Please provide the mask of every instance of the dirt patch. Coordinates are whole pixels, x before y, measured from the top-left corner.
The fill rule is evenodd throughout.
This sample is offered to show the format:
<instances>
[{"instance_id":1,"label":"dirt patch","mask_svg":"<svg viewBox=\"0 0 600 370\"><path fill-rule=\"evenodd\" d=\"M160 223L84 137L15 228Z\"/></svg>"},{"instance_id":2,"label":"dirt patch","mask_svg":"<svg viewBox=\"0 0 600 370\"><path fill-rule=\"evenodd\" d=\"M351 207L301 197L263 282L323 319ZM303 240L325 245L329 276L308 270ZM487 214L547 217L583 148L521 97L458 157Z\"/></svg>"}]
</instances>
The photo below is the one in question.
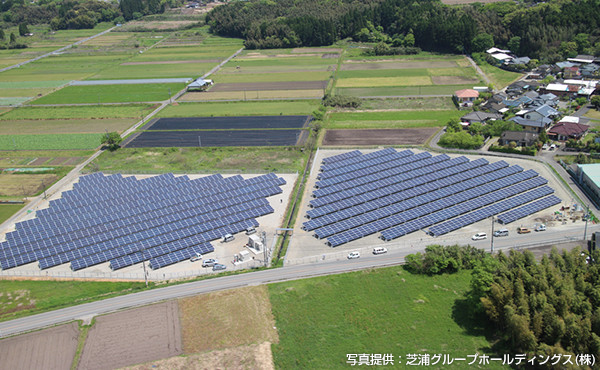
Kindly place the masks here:
<instances>
[{"instance_id":1,"label":"dirt patch","mask_svg":"<svg viewBox=\"0 0 600 370\"><path fill-rule=\"evenodd\" d=\"M67 157L59 157L52 159L49 163L48 161L48 165L53 165L53 166L57 165L61 165L62 164L68 160L70 159Z\"/></svg>"},{"instance_id":2,"label":"dirt patch","mask_svg":"<svg viewBox=\"0 0 600 370\"><path fill-rule=\"evenodd\" d=\"M179 300L182 329L184 353L190 354L268 341L277 343L278 337L266 286L252 287L218 292Z\"/></svg>"},{"instance_id":3,"label":"dirt patch","mask_svg":"<svg viewBox=\"0 0 600 370\"><path fill-rule=\"evenodd\" d=\"M223 350L213 351L196 355L174 357L149 363L125 368L131 370L170 369L190 369L201 370L224 369L247 369L252 370L256 369L267 370L275 369L272 359L271 345L268 341L263 343L237 347Z\"/></svg>"},{"instance_id":4,"label":"dirt patch","mask_svg":"<svg viewBox=\"0 0 600 370\"><path fill-rule=\"evenodd\" d=\"M403 69L426 68L454 68L458 66L455 61L422 61L400 62L366 62L368 63L357 61L347 61L341 66L341 70L367 70L390 69Z\"/></svg>"},{"instance_id":5,"label":"dirt patch","mask_svg":"<svg viewBox=\"0 0 600 370\"><path fill-rule=\"evenodd\" d=\"M324 137L322 145L327 146L379 145L419 145L423 143L439 129L432 126L432 128L418 128L396 129L349 129L327 130Z\"/></svg>"},{"instance_id":6,"label":"dirt patch","mask_svg":"<svg viewBox=\"0 0 600 370\"><path fill-rule=\"evenodd\" d=\"M205 60L185 60L163 61L156 61L134 62L129 62L121 63L120 65L124 66L133 65L150 65L173 64L181 64L204 63L217 63L221 62L221 59L207 59Z\"/></svg>"},{"instance_id":7,"label":"dirt patch","mask_svg":"<svg viewBox=\"0 0 600 370\"><path fill-rule=\"evenodd\" d=\"M0 368L5 369L70 369L78 344L79 331L77 323L71 323L55 327L6 339L0 340L0 357L2 361Z\"/></svg>"},{"instance_id":8,"label":"dirt patch","mask_svg":"<svg viewBox=\"0 0 600 370\"><path fill-rule=\"evenodd\" d=\"M478 79L459 76L431 76L431 77L433 84L438 85L457 85L473 83L477 83Z\"/></svg>"},{"instance_id":9,"label":"dirt patch","mask_svg":"<svg viewBox=\"0 0 600 370\"><path fill-rule=\"evenodd\" d=\"M333 53L327 53L322 55L322 59L337 59L340 55L341 54Z\"/></svg>"},{"instance_id":10,"label":"dirt patch","mask_svg":"<svg viewBox=\"0 0 600 370\"><path fill-rule=\"evenodd\" d=\"M37 166L41 165L48 161L51 158L49 157L41 157L37 158L31 162L28 163L28 165Z\"/></svg>"},{"instance_id":11,"label":"dirt patch","mask_svg":"<svg viewBox=\"0 0 600 370\"><path fill-rule=\"evenodd\" d=\"M58 176L54 174L8 174L4 173L0 175L0 196L31 196L39 194L45 187L47 188L57 180L58 180Z\"/></svg>"},{"instance_id":12,"label":"dirt patch","mask_svg":"<svg viewBox=\"0 0 600 370\"><path fill-rule=\"evenodd\" d=\"M182 353L181 329L178 313L177 300L98 317L94 326L90 330L84 347L78 369L112 369L174 356Z\"/></svg>"},{"instance_id":13,"label":"dirt patch","mask_svg":"<svg viewBox=\"0 0 600 370\"><path fill-rule=\"evenodd\" d=\"M209 92L219 92L242 91L253 91L276 90L300 90L323 89L327 88L328 80L322 81L301 81L267 82L243 83L218 83L210 88Z\"/></svg>"},{"instance_id":14,"label":"dirt patch","mask_svg":"<svg viewBox=\"0 0 600 370\"><path fill-rule=\"evenodd\" d=\"M88 158L82 157L71 157L73 158L69 158L63 165L68 165L66 166L75 165L81 163Z\"/></svg>"}]
</instances>

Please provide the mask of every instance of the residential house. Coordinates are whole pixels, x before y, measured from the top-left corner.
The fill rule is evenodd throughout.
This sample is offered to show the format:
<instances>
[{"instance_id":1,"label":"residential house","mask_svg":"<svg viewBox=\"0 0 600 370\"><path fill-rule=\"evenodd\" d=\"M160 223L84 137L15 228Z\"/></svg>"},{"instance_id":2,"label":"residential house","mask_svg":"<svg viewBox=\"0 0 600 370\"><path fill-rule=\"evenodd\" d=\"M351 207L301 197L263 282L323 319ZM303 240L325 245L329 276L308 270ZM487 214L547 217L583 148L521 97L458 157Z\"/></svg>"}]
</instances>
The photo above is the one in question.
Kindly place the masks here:
<instances>
[{"instance_id":1,"label":"residential house","mask_svg":"<svg viewBox=\"0 0 600 370\"><path fill-rule=\"evenodd\" d=\"M581 75L578 66L572 66L574 67L570 67L564 68L563 73L563 78L568 79L573 79L580 78Z\"/></svg>"},{"instance_id":2,"label":"residential house","mask_svg":"<svg viewBox=\"0 0 600 370\"><path fill-rule=\"evenodd\" d=\"M581 66L580 69L581 76L584 78L591 78L598 77L600 68L600 65L593 63L589 63L591 64L586 64Z\"/></svg>"},{"instance_id":3,"label":"residential house","mask_svg":"<svg viewBox=\"0 0 600 370\"><path fill-rule=\"evenodd\" d=\"M553 83L549 84L545 87L540 89L541 92L546 93L551 93L555 95L561 97L559 96L569 95L569 86L564 84L556 83Z\"/></svg>"},{"instance_id":4,"label":"residential house","mask_svg":"<svg viewBox=\"0 0 600 370\"><path fill-rule=\"evenodd\" d=\"M466 123L471 124L475 122L484 123L491 120L500 120L504 117L502 114L494 113L488 113L479 111L475 111L467 114L461 117L461 121Z\"/></svg>"},{"instance_id":5,"label":"residential house","mask_svg":"<svg viewBox=\"0 0 600 370\"><path fill-rule=\"evenodd\" d=\"M588 132L589 126L578 123L572 122L560 122L555 125L548 131L548 135L551 139L561 141L565 141L569 139L574 139L578 140L584 136Z\"/></svg>"},{"instance_id":6,"label":"residential house","mask_svg":"<svg viewBox=\"0 0 600 370\"><path fill-rule=\"evenodd\" d=\"M523 131L506 131L502 133L502 134L499 140L499 145L507 145L511 142L515 142L517 146L530 146L534 144L538 140L539 134L533 132Z\"/></svg>"},{"instance_id":7,"label":"residential house","mask_svg":"<svg viewBox=\"0 0 600 370\"><path fill-rule=\"evenodd\" d=\"M562 69L575 66L579 65L577 64L572 62L566 61L562 62L559 62L555 64L560 70L564 70Z\"/></svg>"},{"instance_id":8,"label":"residential house","mask_svg":"<svg viewBox=\"0 0 600 370\"><path fill-rule=\"evenodd\" d=\"M583 63L587 64L592 63L595 61L595 57L590 55L578 55L574 58L567 58L567 61L575 63Z\"/></svg>"},{"instance_id":9,"label":"residential house","mask_svg":"<svg viewBox=\"0 0 600 370\"><path fill-rule=\"evenodd\" d=\"M528 120L539 121L543 122L548 126L553 120L555 118L560 114L557 110L552 107L548 105L543 105L533 108L535 109L528 109L520 111L516 113L517 116L521 116Z\"/></svg>"},{"instance_id":10,"label":"residential house","mask_svg":"<svg viewBox=\"0 0 600 370\"><path fill-rule=\"evenodd\" d=\"M540 133L547 127L545 122L541 121L535 121L526 119L522 117L517 116L510 119L509 120L514 122L518 124L523 127L525 131L530 132L536 133Z\"/></svg>"},{"instance_id":11,"label":"residential house","mask_svg":"<svg viewBox=\"0 0 600 370\"><path fill-rule=\"evenodd\" d=\"M471 89L465 89L461 90L455 91L454 96L459 106L472 106L474 101L479 97L479 92L475 90Z\"/></svg>"}]
</instances>

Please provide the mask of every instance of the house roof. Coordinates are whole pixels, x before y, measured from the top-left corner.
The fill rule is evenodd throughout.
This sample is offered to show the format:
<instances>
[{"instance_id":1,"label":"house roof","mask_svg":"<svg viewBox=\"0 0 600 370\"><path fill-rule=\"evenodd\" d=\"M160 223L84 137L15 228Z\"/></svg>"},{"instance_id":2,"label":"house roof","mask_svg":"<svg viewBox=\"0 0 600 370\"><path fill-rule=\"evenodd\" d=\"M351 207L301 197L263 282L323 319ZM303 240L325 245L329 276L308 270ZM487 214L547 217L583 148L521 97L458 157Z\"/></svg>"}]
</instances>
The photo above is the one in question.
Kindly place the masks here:
<instances>
[{"instance_id":1,"label":"house roof","mask_svg":"<svg viewBox=\"0 0 600 370\"><path fill-rule=\"evenodd\" d=\"M201 87L211 83L213 81L209 80L205 80L200 78L191 83L187 86L188 88Z\"/></svg>"},{"instance_id":2,"label":"house roof","mask_svg":"<svg viewBox=\"0 0 600 370\"><path fill-rule=\"evenodd\" d=\"M537 120L536 121L530 120L525 119L521 117L514 117L510 119L510 120L522 126L536 127L540 128L544 128L546 125L543 121Z\"/></svg>"},{"instance_id":3,"label":"house roof","mask_svg":"<svg viewBox=\"0 0 600 370\"><path fill-rule=\"evenodd\" d=\"M555 95L551 93L545 93L547 94L540 95L539 98L545 101L553 101L558 99L558 96Z\"/></svg>"},{"instance_id":4,"label":"house roof","mask_svg":"<svg viewBox=\"0 0 600 370\"><path fill-rule=\"evenodd\" d=\"M494 113L490 113L478 111L474 111L467 114L461 117L461 120L466 121L473 121L482 122L489 119L499 119L503 118L501 114Z\"/></svg>"},{"instance_id":5,"label":"house roof","mask_svg":"<svg viewBox=\"0 0 600 370\"><path fill-rule=\"evenodd\" d=\"M539 113L545 117L555 116L559 114L559 112L555 109L548 105L545 104L541 106L536 108L535 111Z\"/></svg>"},{"instance_id":6,"label":"house roof","mask_svg":"<svg viewBox=\"0 0 600 370\"><path fill-rule=\"evenodd\" d=\"M459 90L454 92L454 95L458 97L459 98L475 98L479 97L479 92L475 90L471 89L462 89L464 90Z\"/></svg>"},{"instance_id":7,"label":"house roof","mask_svg":"<svg viewBox=\"0 0 600 370\"><path fill-rule=\"evenodd\" d=\"M509 50L505 50L494 47L490 48L491 49L486 50L486 53L490 54L501 53L508 53L512 52Z\"/></svg>"},{"instance_id":8,"label":"house roof","mask_svg":"<svg viewBox=\"0 0 600 370\"><path fill-rule=\"evenodd\" d=\"M491 54L492 57L498 60L504 61L505 60L510 60L514 58L509 55L504 53L494 53L496 54Z\"/></svg>"},{"instance_id":9,"label":"house roof","mask_svg":"<svg viewBox=\"0 0 600 370\"><path fill-rule=\"evenodd\" d=\"M565 92L569 91L568 85L558 84L548 84L546 88L544 89L547 91L558 91Z\"/></svg>"},{"instance_id":10,"label":"house roof","mask_svg":"<svg viewBox=\"0 0 600 370\"><path fill-rule=\"evenodd\" d=\"M579 117L575 116L565 116L560 119L559 123L563 123L567 122L572 123L579 123Z\"/></svg>"},{"instance_id":11,"label":"house roof","mask_svg":"<svg viewBox=\"0 0 600 370\"><path fill-rule=\"evenodd\" d=\"M573 122L562 122L553 126L548 132L550 133L568 137L579 136L586 132L589 128L589 126Z\"/></svg>"},{"instance_id":12,"label":"house roof","mask_svg":"<svg viewBox=\"0 0 600 370\"><path fill-rule=\"evenodd\" d=\"M538 93L535 91L528 91L523 95L531 99L535 99L539 97L539 93Z\"/></svg>"},{"instance_id":13,"label":"house roof","mask_svg":"<svg viewBox=\"0 0 600 370\"><path fill-rule=\"evenodd\" d=\"M568 61L580 63L590 63L594 62L594 56L588 55L578 55L574 58L567 58Z\"/></svg>"},{"instance_id":14,"label":"house roof","mask_svg":"<svg viewBox=\"0 0 600 370\"><path fill-rule=\"evenodd\" d=\"M525 65L529 63L531 59L528 57L521 57L517 58L513 58L512 60L508 61L509 64L513 64L516 65L521 64Z\"/></svg>"},{"instance_id":15,"label":"house roof","mask_svg":"<svg viewBox=\"0 0 600 370\"><path fill-rule=\"evenodd\" d=\"M569 67L575 66L576 64L569 61L564 61L566 62L560 62L556 63L556 67L557 66L562 69Z\"/></svg>"},{"instance_id":16,"label":"house roof","mask_svg":"<svg viewBox=\"0 0 600 370\"><path fill-rule=\"evenodd\" d=\"M536 140L539 135L536 133L524 131L506 131L502 133L501 137L503 141L521 141L523 140L528 141L532 141Z\"/></svg>"}]
</instances>

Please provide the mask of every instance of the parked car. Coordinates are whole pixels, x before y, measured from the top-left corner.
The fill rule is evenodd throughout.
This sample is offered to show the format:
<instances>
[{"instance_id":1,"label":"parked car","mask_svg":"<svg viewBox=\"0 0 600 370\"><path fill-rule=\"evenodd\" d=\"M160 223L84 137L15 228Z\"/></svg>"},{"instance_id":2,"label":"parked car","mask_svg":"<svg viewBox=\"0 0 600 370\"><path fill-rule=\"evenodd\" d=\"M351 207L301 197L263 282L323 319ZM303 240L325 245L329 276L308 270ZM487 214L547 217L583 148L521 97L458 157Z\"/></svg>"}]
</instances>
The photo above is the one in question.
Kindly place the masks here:
<instances>
[{"instance_id":1,"label":"parked car","mask_svg":"<svg viewBox=\"0 0 600 370\"><path fill-rule=\"evenodd\" d=\"M486 239L488 234L481 232L472 236L472 240L479 240Z\"/></svg>"},{"instance_id":2,"label":"parked car","mask_svg":"<svg viewBox=\"0 0 600 370\"><path fill-rule=\"evenodd\" d=\"M198 253L196 253L196 255L191 257L190 260L191 262L195 262L200 260L202 259L202 255Z\"/></svg>"},{"instance_id":3,"label":"parked car","mask_svg":"<svg viewBox=\"0 0 600 370\"><path fill-rule=\"evenodd\" d=\"M209 267L214 266L217 262L217 260L215 259L205 259L202 263L202 267Z\"/></svg>"},{"instance_id":4,"label":"parked car","mask_svg":"<svg viewBox=\"0 0 600 370\"><path fill-rule=\"evenodd\" d=\"M215 271L221 270L225 270L227 267L225 265L217 263L216 262L213 266L212 270Z\"/></svg>"},{"instance_id":5,"label":"parked car","mask_svg":"<svg viewBox=\"0 0 600 370\"><path fill-rule=\"evenodd\" d=\"M387 253L387 249L384 247L377 247L373 249L373 254L377 255L378 254L382 254Z\"/></svg>"},{"instance_id":6,"label":"parked car","mask_svg":"<svg viewBox=\"0 0 600 370\"><path fill-rule=\"evenodd\" d=\"M528 228L524 227L520 227L517 229L517 233L522 234L530 233L532 231Z\"/></svg>"},{"instance_id":7,"label":"parked car","mask_svg":"<svg viewBox=\"0 0 600 370\"><path fill-rule=\"evenodd\" d=\"M537 232L542 231L546 231L546 225L544 224L540 224L536 226L535 231Z\"/></svg>"},{"instance_id":8,"label":"parked car","mask_svg":"<svg viewBox=\"0 0 600 370\"><path fill-rule=\"evenodd\" d=\"M255 227L252 226L245 229L245 231L246 235L250 235L256 233L256 231Z\"/></svg>"},{"instance_id":9,"label":"parked car","mask_svg":"<svg viewBox=\"0 0 600 370\"><path fill-rule=\"evenodd\" d=\"M502 229L494 231L494 237L498 237L507 236L509 235L509 231L506 229Z\"/></svg>"},{"instance_id":10,"label":"parked car","mask_svg":"<svg viewBox=\"0 0 600 370\"><path fill-rule=\"evenodd\" d=\"M227 234L223 236L221 240L222 243L231 241L235 239L235 237L231 234Z\"/></svg>"},{"instance_id":11,"label":"parked car","mask_svg":"<svg viewBox=\"0 0 600 370\"><path fill-rule=\"evenodd\" d=\"M350 252L347 257L349 259L355 259L360 257L360 253L356 251L352 252Z\"/></svg>"},{"instance_id":12,"label":"parked car","mask_svg":"<svg viewBox=\"0 0 600 370\"><path fill-rule=\"evenodd\" d=\"M551 144L549 150L551 150L551 151L556 149L558 147L554 144Z\"/></svg>"}]
</instances>

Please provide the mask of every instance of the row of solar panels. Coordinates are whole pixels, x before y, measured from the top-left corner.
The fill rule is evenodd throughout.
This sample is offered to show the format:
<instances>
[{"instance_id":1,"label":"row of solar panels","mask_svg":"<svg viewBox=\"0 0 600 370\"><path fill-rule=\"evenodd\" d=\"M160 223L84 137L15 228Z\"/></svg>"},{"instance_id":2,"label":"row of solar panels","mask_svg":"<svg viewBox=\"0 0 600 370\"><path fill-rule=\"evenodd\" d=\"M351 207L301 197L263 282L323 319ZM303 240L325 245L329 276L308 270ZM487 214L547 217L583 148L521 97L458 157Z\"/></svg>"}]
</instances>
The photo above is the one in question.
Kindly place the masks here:
<instances>
[{"instance_id":1,"label":"row of solar panels","mask_svg":"<svg viewBox=\"0 0 600 370\"><path fill-rule=\"evenodd\" d=\"M65 223L43 216L31 227L13 232L6 242L0 244L0 268L5 269L37 261L41 269L69 262L74 271L109 260L113 269L122 268L131 264L141 262L141 250L147 259L157 259L150 265L157 268L174 261L183 256L198 250L197 245L220 238L223 234L239 232L250 226L259 226L254 218L274 212L265 198L281 192L280 185L286 184L284 180L272 174L246 180L228 190L220 187L221 193L214 193L214 186L204 192L196 194L196 200L178 198L176 193L171 193L173 204L148 202L140 208L123 207L118 213L112 208L103 209L100 214L90 211L82 222L75 222L80 218L65 218ZM82 186L76 190L85 193L85 187L99 186L103 179L110 179L110 184L125 183L136 184L122 177L93 175L92 179L81 178ZM170 176L160 176L164 179L149 182L160 188L166 183L162 181ZM226 180L219 175L215 180L222 181ZM45 227L34 232L39 225Z\"/></svg>"},{"instance_id":2,"label":"row of solar panels","mask_svg":"<svg viewBox=\"0 0 600 370\"><path fill-rule=\"evenodd\" d=\"M346 156L323 161L320 176L310 204L313 208L307 212L308 221L303 224L303 230L312 231L317 238L327 238L328 245L335 246L379 232L384 240L390 240L430 226L431 235L439 235L469 225L492 211L494 216L505 211L498 219L510 222L561 202L556 196L550 195L554 190L544 185L548 182L532 170L524 171L520 166L509 166L504 160L490 164L483 158L472 161L462 157L452 159L446 155L433 156L426 152L415 154L409 151L398 152L389 148L367 154L356 151L348 152ZM443 228L436 228L435 223L442 223Z\"/></svg>"}]
</instances>

